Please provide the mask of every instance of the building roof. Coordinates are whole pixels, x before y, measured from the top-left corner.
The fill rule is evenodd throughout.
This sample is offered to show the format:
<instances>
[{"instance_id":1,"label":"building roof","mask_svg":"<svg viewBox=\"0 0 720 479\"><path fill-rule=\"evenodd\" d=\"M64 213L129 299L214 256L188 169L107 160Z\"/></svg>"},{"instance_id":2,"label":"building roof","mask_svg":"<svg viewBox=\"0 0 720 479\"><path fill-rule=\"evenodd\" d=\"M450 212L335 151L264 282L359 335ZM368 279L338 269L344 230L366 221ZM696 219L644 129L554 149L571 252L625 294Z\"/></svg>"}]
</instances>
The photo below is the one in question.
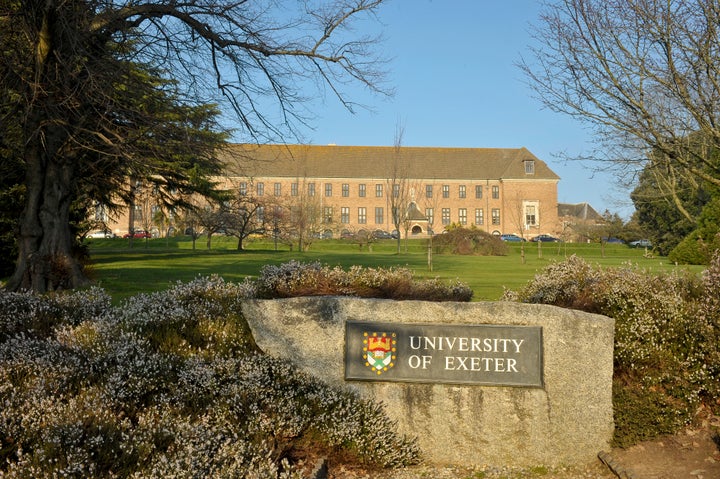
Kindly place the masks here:
<instances>
[{"instance_id":1,"label":"building roof","mask_svg":"<svg viewBox=\"0 0 720 479\"><path fill-rule=\"evenodd\" d=\"M558 203L558 217L571 217L582 220L600 222L604 220L602 216L595 210L587 202L575 204Z\"/></svg>"},{"instance_id":2,"label":"building roof","mask_svg":"<svg viewBox=\"0 0 720 479\"><path fill-rule=\"evenodd\" d=\"M525 148L452 148L430 147L400 147L366 146L268 145L234 144L220 153L230 176L265 177L357 178L392 178L484 180L489 179L533 179L560 180L558 176L542 161ZM534 162L534 174L526 174L525 164L528 160Z\"/></svg>"}]
</instances>

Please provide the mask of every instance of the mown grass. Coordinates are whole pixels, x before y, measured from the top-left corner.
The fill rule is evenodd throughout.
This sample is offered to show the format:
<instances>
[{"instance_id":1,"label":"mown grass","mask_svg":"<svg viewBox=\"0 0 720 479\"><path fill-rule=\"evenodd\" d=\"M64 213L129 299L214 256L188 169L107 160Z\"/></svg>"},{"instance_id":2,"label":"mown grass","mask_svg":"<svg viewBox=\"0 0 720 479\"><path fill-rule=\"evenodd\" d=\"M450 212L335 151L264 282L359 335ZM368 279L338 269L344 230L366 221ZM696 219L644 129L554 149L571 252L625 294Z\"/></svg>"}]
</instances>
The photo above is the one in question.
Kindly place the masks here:
<instances>
[{"instance_id":1,"label":"mown grass","mask_svg":"<svg viewBox=\"0 0 720 479\"><path fill-rule=\"evenodd\" d=\"M280 264L293 259L304 262L318 261L324 264L346 268L352 265L367 267L406 267L412 269L418 279L435 278L464 281L474 290L474 301L498 300L506 289L516 289L525 284L546 266L574 254L602 267L612 267L631 262L651 271L662 271L679 267L669 263L665 257L645 257L644 249L635 249L622 245L606 245L603 253L599 244L547 243L540 245L532 243L525 244L525 260L523 264L520 244L509 244L508 254L504 256L467 256L433 253L431 272L428 267L427 240L420 239L401 242L401 253L397 254L397 243L393 240L383 240L361 248L356 244L340 240L324 240L313 243L309 251L302 252L292 251L285 245L278 245L277 250L273 241L255 240L246 242L244 251L236 251L236 239L221 236L212 238L212 249L208 251L204 237L197 241L194 250L190 239L186 237L167 239L135 240L130 244L127 239L89 239L91 262L89 269L92 278L112 296L114 302L141 292L164 290L179 281L186 282L199 276L218 275L229 281L242 281L246 276L255 277L265 264ZM705 268L681 266L699 272Z\"/></svg>"}]
</instances>

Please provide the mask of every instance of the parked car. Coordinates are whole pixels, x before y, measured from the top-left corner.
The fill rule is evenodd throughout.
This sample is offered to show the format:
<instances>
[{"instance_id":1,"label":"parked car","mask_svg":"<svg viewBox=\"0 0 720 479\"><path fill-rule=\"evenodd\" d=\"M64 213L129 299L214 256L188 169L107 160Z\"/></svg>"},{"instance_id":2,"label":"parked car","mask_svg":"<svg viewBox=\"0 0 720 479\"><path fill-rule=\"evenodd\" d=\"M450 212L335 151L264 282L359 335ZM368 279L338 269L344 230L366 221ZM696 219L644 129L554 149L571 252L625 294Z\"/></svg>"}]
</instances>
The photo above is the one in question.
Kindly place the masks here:
<instances>
[{"instance_id":1,"label":"parked car","mask_svg":"<svg viewBox=\"0 0 720 479\"><path fill-rule=\"evenodd\" d=\"M93 231L87 234L86 238L114 238L115 234L108 230L100 230L98 231Z\"/></svg>"},{"instance_id":2,"label":"parked car","mask_svg":"<svg viewBox=\"0 0 720 479\"><path fill-rule=\"evenodd\" d=\"M139 230L132 233L127 233L122 237L125 238L131 238L129 237L138 238L151 238L152 236L150 233L144 230Z\"/></svg>"},{"instance_id":3,"label":"parked car","mask_svg":"<svg viewBox=\"0 0 720 479\"><path fill-rule=\"evenodd\" d=\"M514 234L502 234L500 237L502 241L511 242L522 242L526 241L525 239L521 237Z\"/></svg>"},{"instance_id":4,"label":"parked car","mask_svg":"<svg viewBox=\"0 0 720 479\"><path fill-rule=\"evenodd\" d=\"M547 234L543 234L536 236L531 239L532 242L556 242L560 241L559 239Z\"/></svg>"},{"instance_id":5,"label":"parked car","mask_svg":"<svg viewBox=\"0 0 720 479\"><path fill-rule=\"evenodd\" d=\"M380 229L373 231L373 237L376 239L392 239L395 237L388 232Z\"/></svg>"},{"instance_id":6,"label":"parked car","mask_svg":"<svg viewBox=\"0 0 720 479\"><path fill-rule=\"evenodd\" d=\"M647 239L641 239L639 240L633 241L629 243L630 246L636 248L650 248L652 247L652 243Z\"/></svg>"},{"instance_id":7,"label":"parked car","mask_svg":"<svg viewBox=\"0 0 720 479\"><path fill-rule=\"evenodd\" d=\"M606 237L602 238L602 241L609 244L623 244L626 242L621 239L613 237Z\"/></svg>"}]
</instances>

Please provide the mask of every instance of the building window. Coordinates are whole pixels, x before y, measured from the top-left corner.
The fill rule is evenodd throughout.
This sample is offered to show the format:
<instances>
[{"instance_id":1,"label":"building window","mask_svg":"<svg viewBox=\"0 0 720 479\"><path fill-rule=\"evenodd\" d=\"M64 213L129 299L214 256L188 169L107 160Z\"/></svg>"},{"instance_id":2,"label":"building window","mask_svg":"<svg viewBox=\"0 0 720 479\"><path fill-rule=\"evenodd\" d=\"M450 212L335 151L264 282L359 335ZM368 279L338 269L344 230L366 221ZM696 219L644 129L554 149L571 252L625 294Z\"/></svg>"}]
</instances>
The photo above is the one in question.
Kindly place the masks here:
<instances>
[{"instance_id":1,"label":"building window","mask_svg":"<svg viewBox=\"0 0 720 479\"><path fill-rule=\"evenodd\" d=\"M264 194L264 183L262 182L258 182L256 186L257 196L263 196Z\"/></svg>"},{"instance_id":2,"label":"building window","mask_svg":"<svg viewBox=\"0 0 720 479\"><path fill-rule=\"evenodd\" d=\"M460 208L458 212L459 223L462 225L466 225L467 223L467 209L465 208Z\"/></svg>"},{"instance_id":3,"label":"building window","mask_svg":"<svg viewBox=\"0 0 720 479\"><path fill-rule=\"evenodd\" d=\"M256 209L256 217L258 222L260 223L264 223L265 219L264 207L260 206Z\"/></svg>"},{"instance_id":4,"label":"building window","mask_svg":"<svg viewBox=\"0 0 720 479\"><path fill-rule=\"evenodd\" d=\"M291 196L298 196L298 183L292 183L291 186Z\"/></svg>"},{"instance_id":5,"label":"building window","mask_svg":"<svg viewBox=\"0 0 720 479\"><path fill-rule=\"evenodd\" d=\"M426 208L425 211L425 215L428 221L428 224L432 225L434 222L434 209L432 208Z\"/></svg>"},{"instance_id":6,"label":"building window","mask_svg":"<svg viewBox=\"0 0 720 479\"><path fill-rule=\"evenodd\" d=\"M359 207L358 210L358 223L361 224L366 224L367 222L367 216L366 207Z\"/></svg>"},{"instance_id":7,"label":"building window","mask_svg":"<svg viewBox=\"0 0 720 479\"><path fill-rule=\"evenodd\" d=\"M426 198L432 198L433 196L433 185L429 185L429 184L425 186L425 194Z\"/></svg>"},{"instance_id":8,"label":"building window","mask_svg":"<svg viewBox=\"0 0 720 479\"><path fill-rule=\"evenodd\" d=\"M308 184L308 196L313 197L315 196L315 183L313 182L309 183Z\"/></svg>"},{"instance_id":9,"label":"building window","mask_svg":"<svg viewBox=\"0 0 720 479\"><path fill-rule=\"evenodd\" d=\"M481 208L476 208L475 211L475 224L478 225L483 225L484 223L484 210Z\"/></svg>"},{"instance_id":10,"label":"building window","mask_svg":"<svg viewBox=\"0 0 720 479\"><path fill-rule=\"evenodd\" d=\"M329 207L325 206L323 210L323 222L327 224L331 224L333 221L333 207Z\"/></svg>"},{"instance_id":11,"label":"building window","mask_svg":"<svg viewBox=\"0 0 720 479\"><path fill-rule=\"evenodd\" d=\"M247 182L241 182L239 185L239 194L242 196L246 196L247 194L248 186Z\"/></svg>"},{"instance_id":12,"label":"building window","mask_svg":"<svg viewBox=\"0 0 720 479\"><path fill-rule=\"evenodd\" d=\"M95 208L95 221L105 222L108 221L109 217L106 206L100 203L96 203Z\"/></svg>"},{"instance_id":13,"label":"building window","mask_svg":"<svg viewBox=\"0 0 720 479\"><path fill-rule=\"evenodd\" d=\"M534 160L525 160L524 163L525 169L525 173L528 175L534 175L535 173L535 164Z\"/></svg>"},{"instance_id":14,"label":"building window","mask_svg":"<svg viewBox=\"0 0 720 479\"><path fill-rule=\"evenodd\" d=\"M466 198L466 186L464 185L459 185L459 190L458 195L459 193L459 198L463 198L462 199Z\"/></svg>"},{"instance_id":15,"label":"building window","mask_svg":"<svg viewBox=\"0 0 720 479\"><path fill-rule=\"evenodd\" d=\"M349 224L350 222L350 211L349 207L341 207L341 223L345 224Z\"/></svg>"},{"instance_id":16,"label":"building window","mask_svg":"<svg viewBox=\"0 0 720 479\"><path fill-rule=\"evenodd\" d=\"M530 203L524 205L525 213L525 225L526 229L539 225L538 210L538 206L536 202Z\"/></svg>"},{"instance_id":17,"label":"building window","mask_svg":"<svg viewBox=\"0 0 720 479\"><path fill-rule=\"evenodd\" d=\"M359 191L358 193L359 197L365 197L366 195L366 185L364 184L359 184Z\"/></svg>"},{"instance_id":18,"label":"building window","mask_svg":"<svg viewBox=\"0 0 720 479\"><path fill-rule=\"evenodd\" d=\"M400 195L400 185L398 184L394 184L392 185L393 189L393 193L392 193L394 198L398 198Z\"/></svg>"},{"instance_id":19,"label":"building window","mask_svg":"<svg viewBox=\"0 0 720 479\"><path fill-rule=\"evenodd\" d=\"M375 223L378 224L383 224L384 222L384 208L382 207L375 207Z\"/></svg>"},{"instance_id":20,"label":"building window","mask_svg":"<svg viewBox=\"0 0 720 479\"><path fill-rule=\"evenodd\" d=\"M475 198L478 199L482 199L483 195L483 187L480 185L476 185L475 188Z\"/></svg>"},{"instance_id":21,"label":"building window","mask_svg":"<svg viewBox=\"0 0 720 479\"><path fill-rule=\"evenodd\" d=\"M450 196L450 186L448 185L443 185L442 188L442 197L445 198L449 198Z\"/></svg>"},{"instance_id":22,"label":"building window","mask_svg":"<svg viewBox=\"0 0 720 479\"><path fill-rule=\"evenodd\" d=\"M331 197L332 195L332 183L325 183L325 196L327 197Z\"/></svg>"},{"instance_id":23,"label":"building window","mask_svg":"<svg viewBox=\"0 0 720 479\"><path fill-rule=\"evenodd\" d=\"M492 186L492 198L495 199L499 199L499 186Z\"/></svg>"},{"instance_id":24,"label":"building window","mask_svg":"<svg viewBox=\"0 0 720 479\"><path fill-rule=\"evenodd\" d=\"M450 208L442 208L441 213L442 216L441 221L443 225L449 225L450 223Z\"/></svg>"},{"instance_id":25,"label":"building window","mask_svg":"<svg viewBox=\"0 0 720 479\"><path fill-rule=\"evenodd\" d=\"M342 184L342 197L349 197L349 194L350 188L349 184L345 183L346 184Z\"/></svg>"},{"instance_id":26,"label":"building window","mask_svg":"<svg viewBox=\"0 0 720 479\"><path fill-rule=\"evenodd\" d=\"M382 197L383 195L383 185L381 184L376 184L376 197Z\"/></svg>"},{"instance_id":27,"label":"building window","mask_svg":"<svg viewBox=\"0 0 720 479\"><path fill-rule=\"evenodd\" d=\"M491 213L492 217L492 224L495 225L500 225L501 223L500 213L500 209L496 208L493 208Z\"/></svg>"},{"instance_id":28,"label":"building window","mask_svg":"<svg viewBox=\"0 0 720 479\"><path fill-rule=\"evenodd\" d=\"M275 183L274 184L274 196L281 196L282 192L281 183L277 182Z\"/></svg>"}]
</instances>

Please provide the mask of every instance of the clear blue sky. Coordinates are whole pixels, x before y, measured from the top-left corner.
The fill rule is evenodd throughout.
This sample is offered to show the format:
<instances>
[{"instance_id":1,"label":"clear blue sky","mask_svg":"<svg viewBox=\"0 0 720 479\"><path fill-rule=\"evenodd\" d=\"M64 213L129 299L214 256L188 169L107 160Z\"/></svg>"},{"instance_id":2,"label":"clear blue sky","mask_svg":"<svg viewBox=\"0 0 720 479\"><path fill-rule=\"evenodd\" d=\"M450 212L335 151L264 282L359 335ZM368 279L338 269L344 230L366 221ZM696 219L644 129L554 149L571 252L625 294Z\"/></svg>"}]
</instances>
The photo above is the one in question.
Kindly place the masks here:
<instances>
[{"instance_id":1,"label":"clear blue sky","mask_svg":"<svg viewBox=\"0 0 720 479\"><path fill-rule=\"evenodd\" d=\"M406 146L527 148L551 167L560 177L558 201L568 203L589 202L600 214L607 209L628 218L633 209L626 192L618 192L615 187L616 181L610 175L593 173L587 166L562 160L557 153L577 155L591 151L590 139L579 123L566 116L554 113L544 108L524 82L523 74L515 65L532 40L529 25L537 20L539 5L535 0L393 0L381 9L379 16L385 27L386 42L382 46L385 55L391 58L389 81L397 93L390 99L371 95L359 88L349 98L367 106L369 110L359 109L352 115L331 96L311 107L316 117L311 121L315 129L303 129L306 142L314 144L390 146L394 144L396 127L400 125L404 130L402 144Z\"/></svg>"}]
</instances>

